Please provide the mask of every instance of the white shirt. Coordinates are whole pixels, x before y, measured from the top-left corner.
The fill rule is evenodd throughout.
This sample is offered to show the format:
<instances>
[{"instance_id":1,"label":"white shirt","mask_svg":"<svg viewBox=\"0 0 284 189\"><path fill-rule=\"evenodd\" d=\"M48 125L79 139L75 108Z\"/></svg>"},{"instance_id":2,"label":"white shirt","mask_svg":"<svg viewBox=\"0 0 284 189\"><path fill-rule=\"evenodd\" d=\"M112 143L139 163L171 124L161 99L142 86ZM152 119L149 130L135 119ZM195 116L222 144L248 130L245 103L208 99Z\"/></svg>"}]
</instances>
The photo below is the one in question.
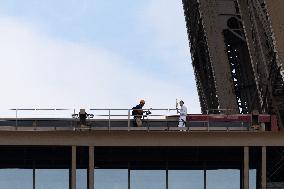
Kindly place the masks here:
<instances>
[{"instance_id":1,"label":"white shirt","mask_svg":"<svg viewBox=\"0 0 284 189\"><path fill-rule=\"evenodd\" d=\"M185 121L186 121L187 111L187 107L183 105L182 107L181 105L180 114L180 118L184 120Z\"/></svg>"}]
</instances>

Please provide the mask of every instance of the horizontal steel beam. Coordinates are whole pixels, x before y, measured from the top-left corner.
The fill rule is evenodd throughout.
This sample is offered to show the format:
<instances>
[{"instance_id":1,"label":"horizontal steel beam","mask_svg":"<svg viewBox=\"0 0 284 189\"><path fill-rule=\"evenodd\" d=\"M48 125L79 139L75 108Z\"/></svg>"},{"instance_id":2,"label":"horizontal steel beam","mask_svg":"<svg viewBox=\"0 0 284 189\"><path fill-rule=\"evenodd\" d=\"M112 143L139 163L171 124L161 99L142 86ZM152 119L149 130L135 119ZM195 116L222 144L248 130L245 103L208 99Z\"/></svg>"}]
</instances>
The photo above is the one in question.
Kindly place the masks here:
<instances>
[{"instance_id":1,"label":"horizontal steel beam","mask_svg":"<svg viewBox=\"0 0 284 189\"><path fill-rule=\"evenodd\" d=\"M51 132L39 131L28 132L22 131L2 131L0 134L0 145L38 145L61 146L70 146L74 145L77 146L284 146L284 132L224 132L220 131L202 132L194 132L174 131L170 132L160 131L151 132L145 131L111 131L113 132L105 131L55 131Z\"/></svg>"}]
</instances>

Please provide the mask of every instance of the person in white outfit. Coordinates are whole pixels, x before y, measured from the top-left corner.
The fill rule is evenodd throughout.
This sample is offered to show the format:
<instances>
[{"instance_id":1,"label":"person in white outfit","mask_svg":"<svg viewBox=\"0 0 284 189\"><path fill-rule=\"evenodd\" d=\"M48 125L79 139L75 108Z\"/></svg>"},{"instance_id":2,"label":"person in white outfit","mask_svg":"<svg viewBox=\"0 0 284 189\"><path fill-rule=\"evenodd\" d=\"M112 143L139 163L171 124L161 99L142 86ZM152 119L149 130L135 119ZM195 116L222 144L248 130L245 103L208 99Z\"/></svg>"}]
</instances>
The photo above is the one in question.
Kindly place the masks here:
<instances>
[{"instance_id":1,"label":"person in white outfit","mask_svg":"<svg viewBox=\"0 0 284 189\"><path fill-rule=\"evenodd\" d=\"M183 101L181 100L179 103L181 107L179 112L180 114L179 120L179 124L178 127L185 127L186 123L187 109L187 107L185 106Z\"/></svg>"}]
</instances>

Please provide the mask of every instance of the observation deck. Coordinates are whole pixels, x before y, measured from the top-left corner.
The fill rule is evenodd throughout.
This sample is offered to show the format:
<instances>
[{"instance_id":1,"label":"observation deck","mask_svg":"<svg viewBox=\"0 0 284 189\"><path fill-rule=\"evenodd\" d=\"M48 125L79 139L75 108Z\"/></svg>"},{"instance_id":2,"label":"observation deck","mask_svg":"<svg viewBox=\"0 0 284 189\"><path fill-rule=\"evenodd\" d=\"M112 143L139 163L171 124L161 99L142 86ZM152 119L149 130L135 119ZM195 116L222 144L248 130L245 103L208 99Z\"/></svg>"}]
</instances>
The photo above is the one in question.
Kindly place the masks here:
<instances>
[{"instance_id":1,"label":"observation deck","mask_svg":"<svg viewBox=\"0 0 284 189\"><path fill-rule=\"evenodd\" d=\"M196 114L188 114L186 127L178 127L178 116L175 109L149 109L153 113L144 117L142 127L134 127L131 109L88 109L83 117L73 112L71 118L45 117L34 117L20 116L23 110L15 109L16 117L0 119L0 154L0 168L58 169L70 169L70 188L76 189L76 169L87 169L88 189L94 188L94 169L128 169L128 188L130 188L130 171L135 170L165 170L168 179L168 172L172 170L204 170L204 188L206 188L206 170L231 169L239 170L241 188L248 189L249 183L249 169L258 170L256 182L264 188L274 183L283 182L284 174L284 168L276 165L283 162L282 155L284 143L284 132L278 131L277 122L275 115L260 115L226 114L228 113L202 115ZM47 111L38 109L30 109L24 111ZM167 187L169 181L166 179Z\"/></svg>"},{"instance_id":2,"label":"observation deck","mask_svg":"<svg viewBox=\"0 0 284 189\"><path fill-rule=\"evenodd\" d=\"M176 113L176 109L145 109L145 111L151 110L153 113L142 117L143 123L142 127L135 127L131 109L92 109L85 111L83 117L75 113L70 114L70 118L63 118L37 117L31 118L23 116L19 118L19 112L34 111L38 112L47 111L57 112L64 109L12 109L16 111L15 118L0 118L0 144L7 145L74 145L114 146L269 146L284 146L284 140L282 140L282 132L278 132L276 116L272 115L230 114L187 114L186 127L178 127L178 121L179 117Z\"/></svg>"}]
</instances>

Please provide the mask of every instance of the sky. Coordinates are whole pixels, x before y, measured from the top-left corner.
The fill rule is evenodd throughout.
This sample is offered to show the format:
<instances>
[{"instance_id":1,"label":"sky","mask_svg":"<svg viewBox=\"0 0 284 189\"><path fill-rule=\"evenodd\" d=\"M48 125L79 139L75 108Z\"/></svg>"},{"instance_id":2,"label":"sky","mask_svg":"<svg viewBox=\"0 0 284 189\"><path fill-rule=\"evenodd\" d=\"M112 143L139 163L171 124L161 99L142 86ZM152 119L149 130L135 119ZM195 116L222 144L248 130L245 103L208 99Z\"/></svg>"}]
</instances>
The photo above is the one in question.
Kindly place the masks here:
<instances>
[{"instance_id":1,"label":"sky","mask_svg":"<svg viewBox=\"0 0 284 189\"><path fill-rule=\"evenodd\" d=\"M191 58L181 0L107 0L51 0L47 1L39 0L0 0L0 77L2 90L1 99L0 117L15 114L7 109L14 108L67 108L72 109L87 108L132 108L141 98L146 100L145 108L175 108L175 99L183 99L190 113L200 113L200 106L191 62Z\"/></svg>"},{"instance_id":2,"label":"sky","mask_svg":"<svg viewBox=\"0 0 284 189\"><path fill-rule=\"evenodd\" d=\"M175 108L176 98L183 99L190 113L200 113L200 108L193 71L191 64L191 58L181 0L68 0L0 0L0 78L1 82L0 117L14 116L14 112L7 110L11 108L66 108L70 109L89 108L132 108L141 98L146 100L145 108ZM32 170L1 170L1 185L6 188L11 188L10 183L16 188L29 188ZM47 179L68 178L68 172L56 173L61 176L50 177L45 174L56 174L45 170L39 170L36 177L41 184L37 187L48 188L49 184L58 184L58 188L64 188L65 183L45 180ZM211 181L224 176L210 174ZM224 184L223 188L227 188L232 182ZM231 177L235 174L219 173ZM18 179L13 179L17 175Z\"/></svg>"}]
</instances>

